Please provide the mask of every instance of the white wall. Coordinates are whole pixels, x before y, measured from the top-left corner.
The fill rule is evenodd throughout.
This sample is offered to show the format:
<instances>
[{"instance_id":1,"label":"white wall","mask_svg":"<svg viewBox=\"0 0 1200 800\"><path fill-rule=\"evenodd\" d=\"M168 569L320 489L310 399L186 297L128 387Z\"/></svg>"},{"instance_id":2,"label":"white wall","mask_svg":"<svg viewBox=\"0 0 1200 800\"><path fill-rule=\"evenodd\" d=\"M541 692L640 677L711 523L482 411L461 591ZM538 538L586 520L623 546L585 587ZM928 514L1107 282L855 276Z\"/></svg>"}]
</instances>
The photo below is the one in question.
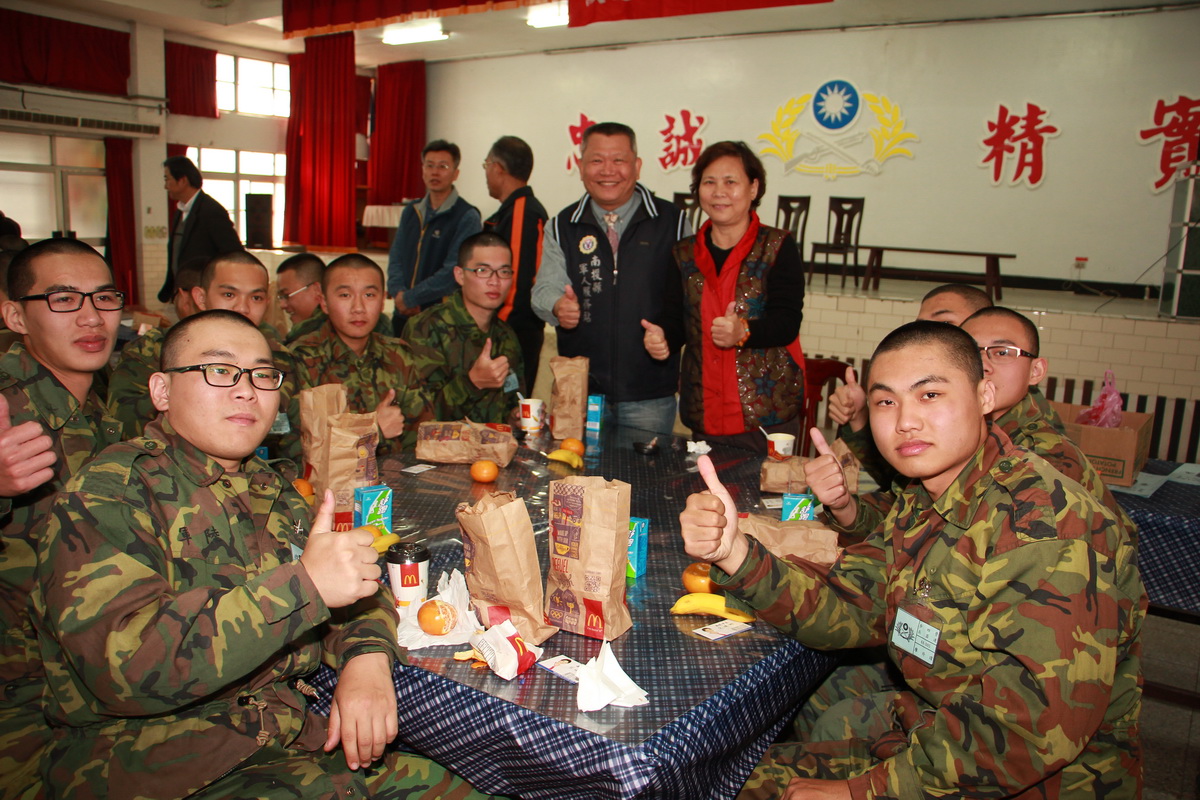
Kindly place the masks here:
<instances>
[{"instance_id":1,"label":"white wall","mask_svg":"<svg viewBox=\"0 0 1200 800\"><path fill-rule=\"evenodd\" d=\"M826 198L831 195L866 196L862 241L907 246L1011 252L1019 257L1002 265L1004 274L1067 278L1075 256L1088 256L1087 281L1133 282L1166 248L1170 192L1155 194L1149 188L1158 175L1159 147L1139 145L1137 131L1151 126L1155 101L1200 96L1200 10L1131 16L966 24L829 33L767 35L707 42L668 43L602 51L431 64L428 69L429 136L455 140L465 152L459 190L487 215L497 206L486 194L480 162L497 136L515 133L530 143L538 160L531 184L551 213L578 198L582 190L577 177L563 169L570 150L567 128L585 111L591 119L626 121L639 133L643 182L663 196L688 188L687 172L665 173L656 162L665 115L686 108L710 118L701 135L707 142L742 138L758 149L778 106L835 78L849 79L864 93L882 94L901 107L908 129L921 139L907 144L915 157L886 160L880 174L837 178L782 173L782 161L764 157L769 183L762 216L773 222L777 193L813 195L807 241L824 241ZM980 166L987 123L1001 104L1022 113L1027 101L1039 104L1062 133L1048 143L1046 178L1038 188L992 184L990 171ZM939 258L924 262L933 268L982 270L978 262ZM1162 274L1159 264L1138 281L1156 286ZM852 132L877 125L866 108ZM914 263L889 254L886 265Z\"/></svg>"}]
</instances>

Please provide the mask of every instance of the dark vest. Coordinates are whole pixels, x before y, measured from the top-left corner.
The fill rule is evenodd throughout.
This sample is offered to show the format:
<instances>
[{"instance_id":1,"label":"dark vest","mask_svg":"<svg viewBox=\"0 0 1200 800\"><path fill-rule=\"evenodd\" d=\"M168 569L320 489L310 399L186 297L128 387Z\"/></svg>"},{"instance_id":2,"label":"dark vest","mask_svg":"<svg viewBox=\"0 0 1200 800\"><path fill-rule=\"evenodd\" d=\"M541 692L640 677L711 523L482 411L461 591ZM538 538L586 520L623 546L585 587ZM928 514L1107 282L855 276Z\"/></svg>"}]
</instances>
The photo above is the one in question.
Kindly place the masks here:
<instances>
[{"instance_id":1,"label":"dark vest","mask_svg":"<svg viewBox=\"0 0 1200 800\"><path fill-rule=\"evenodd\" d=\"M604 224L593 217L589 195L562 211L550 222L563 252L566 270L581 305L581 322L574 330L558 329L558 353L564 356L589 356L589 392L605 394L609 403L656 399L674 395L678 387L679 356L676 352L664 361L656 361L644 350L642 320L658 321L661 316L667 280L678 279L670 250L685 232L685 219L678 207L653 195L647 188L637 185L642 201L626 227L619 244L616 274Z\"/></svg>"}]
</instances>

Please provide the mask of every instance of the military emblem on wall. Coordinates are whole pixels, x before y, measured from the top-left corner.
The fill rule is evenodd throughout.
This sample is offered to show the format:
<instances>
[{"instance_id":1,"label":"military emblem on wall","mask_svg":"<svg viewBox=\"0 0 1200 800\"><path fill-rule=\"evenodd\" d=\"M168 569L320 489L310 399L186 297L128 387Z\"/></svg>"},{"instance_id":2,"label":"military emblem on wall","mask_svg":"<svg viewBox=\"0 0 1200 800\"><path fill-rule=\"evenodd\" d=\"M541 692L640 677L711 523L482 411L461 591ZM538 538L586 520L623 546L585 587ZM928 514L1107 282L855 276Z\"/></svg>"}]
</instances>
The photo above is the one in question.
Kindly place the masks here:
<instances>
[{"instance_id":1,"label":"military emblem on wall","mask_svg":"<svg viewBox=\"0 0 1200 800\"><path fill-rule=\"evenodd\" d=\"M760 155L778 158L783 164L785 173L794 171L803 174L820 175L829 180L862 174L877 175L882 171L885 161L898 156L915 157L905 142L919 141L919 136L905 129L906 124L900 107L885 96L859 92L858 88L849 80L833 79L825 82L815 92L792 98L778 108L767 132L760 134L756 140L766 143L759 151Z\"/></svg>"}]
</instances>

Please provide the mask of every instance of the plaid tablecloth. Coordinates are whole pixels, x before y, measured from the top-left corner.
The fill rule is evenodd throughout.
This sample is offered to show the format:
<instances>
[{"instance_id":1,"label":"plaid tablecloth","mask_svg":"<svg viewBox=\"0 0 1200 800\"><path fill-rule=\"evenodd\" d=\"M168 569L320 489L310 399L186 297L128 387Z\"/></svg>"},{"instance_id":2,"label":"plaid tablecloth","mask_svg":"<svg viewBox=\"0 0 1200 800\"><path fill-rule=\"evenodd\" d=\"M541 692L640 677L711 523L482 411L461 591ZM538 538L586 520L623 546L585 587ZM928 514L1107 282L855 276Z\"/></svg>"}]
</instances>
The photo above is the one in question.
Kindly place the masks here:
<instances>
[{"instance_id":1,"label":"plaid tablecloth","mask_svg":"<svg viewBox=\"0 0 1200 800\"><path fill-rule=\"evenodd\" d=\"M1200 487L1167 480L1149 499L1114 491L1114 495L1138 527L1138 551L1141 573L1151 604L1200 615ZM1162 475L1170 473L1179 465L1173 462L1151 460L1145 465L1144 472Z\"/></svg>"},{"instance_id":2,"label":"plaid tablecloth","mask_svg":"<svg viewBox=\"0 0 1200 800\"><path fill-rule=\"evenodd\" d=\"M677 519L687 495L704 487L681 441L663 437L661 453L651 458L635 454L629 444L651 436L618 427L589 448L586 472L631 483L631 514L651 519L649 573L629 585L627 597L635 628L612 643L614 654L631 678L649 693L650 705L628 709L611 707L586 714L576 710L574 685L537 667L510 682L450 658L456 647L427 648L410 654L411 665L395 669L401 742L467 777L480 791L531 798L732 798L798 704L833 665L832 656L811 651L759 622L752 631L712 643L689 633L714 618L670 615L669 608L683 591L679 576L690 560L683 552ZM551 446L549 439L528 441L494 485L472 483L464 466L447 465L415 476L401 471L416 462L410 453L381 463L382 479L395 490L394 529L407 539L425 542L432 551L431 586L445 569L461 568L461 542L452 511L459 501L475 502L485 491L511 490L526 500L541 551L546 547L548 480L575 472L536 453ZM758 459L734 449L717 449L712 455L722 477L733 488L739 508L752 509L758 504ZM600 642L561 632L544 643L545 658L564 654L583 662L599 653ZM322 690L316 709L325 714L335 681L332 671L323 669L313 682Z\"/></svg>"}]
</instances>

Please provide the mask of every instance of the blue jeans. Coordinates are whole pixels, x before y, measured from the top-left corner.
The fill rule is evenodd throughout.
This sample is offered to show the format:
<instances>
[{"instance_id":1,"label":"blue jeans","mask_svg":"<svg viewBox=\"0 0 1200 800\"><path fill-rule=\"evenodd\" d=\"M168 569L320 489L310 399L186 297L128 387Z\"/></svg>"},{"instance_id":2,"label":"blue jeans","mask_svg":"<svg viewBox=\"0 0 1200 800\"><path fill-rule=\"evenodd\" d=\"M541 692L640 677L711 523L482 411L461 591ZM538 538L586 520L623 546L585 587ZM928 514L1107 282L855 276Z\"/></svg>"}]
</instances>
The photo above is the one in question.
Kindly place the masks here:
<instances>
[{"instance_id":1,"label":"blue jeans","mask_svg":"<svg viewBox=\"0 0 1200 800\"><path fill-rule=\"evenodd\" d=\"M630 401L613 404L606 404L606 422L613 422L620 425L663 434L670 434L674 429L677 407L676 396L672 396L641 401Z\"/></svg>"}]
</instances>

